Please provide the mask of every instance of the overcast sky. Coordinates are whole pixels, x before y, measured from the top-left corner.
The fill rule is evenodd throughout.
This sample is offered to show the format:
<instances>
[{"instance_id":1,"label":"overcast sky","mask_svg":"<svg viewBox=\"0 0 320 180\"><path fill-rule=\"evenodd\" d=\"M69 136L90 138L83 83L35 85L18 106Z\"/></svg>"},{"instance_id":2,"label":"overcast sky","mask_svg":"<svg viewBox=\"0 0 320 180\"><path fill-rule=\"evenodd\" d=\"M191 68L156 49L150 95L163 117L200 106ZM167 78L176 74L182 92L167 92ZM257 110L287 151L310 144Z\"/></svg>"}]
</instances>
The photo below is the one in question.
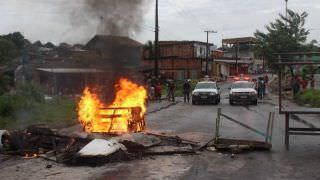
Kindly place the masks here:
<instances>
[{"instance_id":1,"label":"overcast sky","mask_svg":"<svg viewBox=\"0 0 320 180\"><path fill-rule=\"evenodd\" d=\"M263 30L265 25L277 18L279 13L285 13L285 0L159 0L160 26L160 40L193 40L206 41L204 30L215 30L219 33L210 35L210 41L220 46L222 38L230 38L248 36L252 36L256 29ZM15 31L20 31L29 39L33 41L40 40L43 42L51 41L57 43L65 41L71 43L84 43L95 34L97 28L92 26L77 28L73 27L68 17L70 9L75 8L80 5L81 0L0 0L0 34L4 34ZM296 11L301 12L305 11L309 13L307 21L306 27L311 29L310 39L315 39L320 41L320 25L319 21L320 13L320 0L289 0L289 8ZM148 0L145 9L145 18L141 25L142 30L132 37L143 43L154 38L154 0Z\"/></svg>"}]
</instances>

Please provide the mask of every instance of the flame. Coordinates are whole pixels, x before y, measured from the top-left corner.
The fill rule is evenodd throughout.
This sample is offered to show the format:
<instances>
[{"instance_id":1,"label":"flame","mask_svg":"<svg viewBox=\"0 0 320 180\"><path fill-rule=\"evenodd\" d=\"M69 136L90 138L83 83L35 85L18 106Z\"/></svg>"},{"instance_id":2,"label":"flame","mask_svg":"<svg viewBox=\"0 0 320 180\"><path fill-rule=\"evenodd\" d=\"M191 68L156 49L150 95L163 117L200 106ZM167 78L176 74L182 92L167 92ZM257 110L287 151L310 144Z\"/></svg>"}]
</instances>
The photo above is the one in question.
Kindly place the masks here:
<instances>
[{"instance_id":1,"label":"flame","mask_svg":"<svg viewBox=\"0 0 320 180\"><path fill-rule=\"evenodd\" d=\"M97 94L93 93L87 86L85 89L78 105L78 114L79 120L83 127L86 132L113 133L123 133L131 131L139 132L143 130L144 128L143 122L138 123L133 121L139 119L144 120L144 116L147 110L145 103L147 98L147 92L145 88L136 84L125 78L121 78L118 84L115 86L116 90L116 95L114 100L111 105L107 106L99 99ZM139 115L139 118L135 117ZM136 113L140 113L137 115Z\"/></svg>"},{"instance_id":2,"label":"flame","mask_svg":"<svg viewBox=\"0 0 320 180\"><path fill-rule=\"evenodd\" d=\"M31 154L25 153L24 159L30 159L37 158L39 155L35 153Z\"/></svg>"}]
</instances>

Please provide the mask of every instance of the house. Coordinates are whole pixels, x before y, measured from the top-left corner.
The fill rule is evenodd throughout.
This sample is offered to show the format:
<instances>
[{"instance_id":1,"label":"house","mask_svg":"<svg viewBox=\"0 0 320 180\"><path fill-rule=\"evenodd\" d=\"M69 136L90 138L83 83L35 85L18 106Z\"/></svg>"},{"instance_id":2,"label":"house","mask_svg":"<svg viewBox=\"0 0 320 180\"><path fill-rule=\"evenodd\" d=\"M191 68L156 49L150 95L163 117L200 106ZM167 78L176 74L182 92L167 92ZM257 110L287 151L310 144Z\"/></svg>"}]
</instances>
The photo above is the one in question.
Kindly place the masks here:
<instances>
[{"instance_id":1,"label":"house","mask_svg":"<svg viewBox=\"0 0 320 180\"><path fill-rule=\"evenodd\" d=\"M142 66L142 61L141 63L142 55L142 49L143 45L140 43L134 40L127 37L107 35L95 35L83 48L84 50L93 51L100 55L102 59L104 59L107 61L112 61L112 64L118 68L126 67L127 68L138 68Z\"/></svg>"},{"instance_id":2,"label":"house","mask_svg":"<svg viewBox=\"0 0 320 180\"><path fill-rule=\"evenodd\" d=\"M262 61L258 59L255 59L254 54L253 47L256 41L256 39L252 37L243 37L239 38L223 39L222 42L222 50L213 52L214 63L213 68L213 73L216 77L222 74L224 76L233 76L239 74L246 74L254 72L262 66Z\"/></svg>"},{"instance_id":3,"label":"house","mask_svg":"<svg viewBox=\"0 0 320 180\"><path fill-rule=\"evenodd\" d=\"M196 41L159 41L160 50L159 69L162 76L163 76L177 80L192 79L196 79L200 78L204 75L206 64L207 43ZM150 68L154 68L154 59L151 54L150 49L145 48L143 53L144 57L143 57L145 65L149 66ZM212 61L210 51L209 52L209 63L212 64ZM209 48L213 50L213 44L209 44ZM210 67L209 69L210 73L211 71Z\"/></svg>"},{"instance_id":4,"label":"house","mask_svg":"<svg viewBox=\"0 0 320 180\"><path fill-rule=\"evenodd\" d=\"M21 77L25 77L26 81L32 81L46 89L48 94L79 94L86 86L103 88L106 94L112 95L113 88L119 77L127 77L137 82L142 82L143 78L142 73L138 72L142 67L142 44L127 37L115 36L95 35L88 43L84 45L82 49L76 48L58 48L52 49L50 53L45 54L37 53L30 55L30 60L17 70L16 74L21 74Z\"/></svg>"}]
</instances>

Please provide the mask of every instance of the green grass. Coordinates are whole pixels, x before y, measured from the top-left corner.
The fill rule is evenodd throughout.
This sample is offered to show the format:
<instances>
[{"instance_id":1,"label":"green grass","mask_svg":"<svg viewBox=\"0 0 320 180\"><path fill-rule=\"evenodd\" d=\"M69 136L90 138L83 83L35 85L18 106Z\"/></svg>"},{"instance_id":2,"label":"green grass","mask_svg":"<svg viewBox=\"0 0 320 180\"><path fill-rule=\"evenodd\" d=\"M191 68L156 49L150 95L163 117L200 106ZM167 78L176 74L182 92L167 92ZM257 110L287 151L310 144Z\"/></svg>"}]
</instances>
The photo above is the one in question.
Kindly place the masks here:
<instances>
[{"instance_id":1,"label":"green grass","mask_svg":"<svg viewBox=\"0 0 320 180\"><path fill-rule=\"evenodd\" d=\"M14 93L7 93L0 96L0 128L3 129L22 128L26 127L30 125L39 124L45 124L54 127L67 125L72 124L76 122L76 102L68 98L60 97L55 97L51 100L45 100L38 89L31 87L24 87L18 90Z\"/></svg>"},{"instance_id":2,"label":"green grass","mask_svg":"<svg viewBox=\"0 0 320 180\"><path fill-rule=\"evenodd\" d=\"M320 90L310 89L300 92L295 98L295 101L299 104L303 105L308 104L312 106L312 107L316 107L319 108L320 106Z\"/></svg>"},{"instance_id":3,"label":"green grass","mask_svg":"<svg viewBox=\"0 0 320 180\"><path fill-rule=\"evenodd\" d=\"M183 87L184 81L175 81L176 88L175 92L175 96L178 97L183 97ZM198 82L197 80L191 80L191 91L193 90ZM164 86L164 87L162 91L162 95L166 96L168 93L168 86Z\"/></svg>"}]
</instances>

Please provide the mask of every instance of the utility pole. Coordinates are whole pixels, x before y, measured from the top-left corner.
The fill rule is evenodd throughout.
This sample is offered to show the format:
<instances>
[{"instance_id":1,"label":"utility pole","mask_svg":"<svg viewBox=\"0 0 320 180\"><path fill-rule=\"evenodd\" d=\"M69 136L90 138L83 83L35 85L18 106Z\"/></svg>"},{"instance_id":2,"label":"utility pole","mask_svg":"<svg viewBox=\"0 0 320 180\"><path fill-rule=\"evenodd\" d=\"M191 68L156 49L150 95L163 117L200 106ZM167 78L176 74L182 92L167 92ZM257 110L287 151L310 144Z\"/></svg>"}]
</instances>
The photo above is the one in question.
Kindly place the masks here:
<instances>
[{"instance_id":1,"label":"utility pole","mask_svg":"<svg viewBox=\"0 0 320 180\"><path fill-rule=\"evenodd\" d=\"M238 65L239 53L239 44L238 42L235 46L236 56L236 74L238 77L239 73Z\"/></svg>"},{"instance_id":2,"label":"utility pole","mask_svg":"<svg viewBox=\"0 0 320 180\"><path fill-rule=\"evenodd\" d=\"M155 58L154 71L154 75L156 79L158 78L159 74L159 58L160 54L159 47L159 31L158 14L158 0L156 0L156 4L155 19Z\"/></svg>"},{"instance_id":3,"label":"utility pole","mask_svg":"<svg viewBox=\"0 0 320 180\"><path fill-rule=\"evenodd\" d=\"M285 16L287 20L288 10L288 0L285 0L286 4L286 15Z\"/></svg>"},{"instance_id":4,"label":"utility pole","mask_svg":"<svg viewBox=\"0 0 320 180\"><path fill-rule=\"evenodd\" d=\"M206 52L206 75L210 75L208 73L209 57L209 33L217 33L217 31L209 30L205 31L204 32L206 33L207 37Z\"/></svg>"}]
</instances>

